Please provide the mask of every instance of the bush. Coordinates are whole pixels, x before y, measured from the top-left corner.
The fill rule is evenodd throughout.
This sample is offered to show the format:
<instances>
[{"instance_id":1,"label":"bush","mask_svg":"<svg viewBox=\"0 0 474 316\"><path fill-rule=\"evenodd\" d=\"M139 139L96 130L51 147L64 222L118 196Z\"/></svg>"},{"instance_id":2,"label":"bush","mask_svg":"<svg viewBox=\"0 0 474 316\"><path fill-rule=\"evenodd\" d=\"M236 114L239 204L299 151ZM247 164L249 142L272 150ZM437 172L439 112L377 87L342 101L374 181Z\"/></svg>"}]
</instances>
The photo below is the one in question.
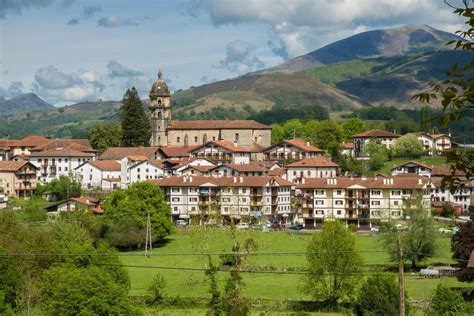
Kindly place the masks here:
<instances>
[{"instance_id":1,"label":"bush","mask_svg":"<svg viewBox=\"0 0 474 316\"><path fill-rule=\"evenodd\" d=\"M422 145L415 134L408 134L403 136L402 136L395 141L392 147L393 155L395 157L418 158L424 155L424 150Z\"/></svg>"},{"instance_id":2,"label":"bush","mask_svg":"<svg viewBox=\"0 0 474 316\"><path fill-rule=\"evenodd\" d=\"M464 301L461 295L453 291L448 287L444 285L439 284L432 299L431 305L430 307L434 315L460 315L464 313Z\"/></svg>"},{"instance_id":3,"label":"bush","mask_svg":"<svg viewBox=\"0 0 474 316\"><path fill-rule=\"evenodd\" d=\"M399 298L398 287L393 276L385 276L377 274L368 278L362 287L359 295L358 306L358 313L365 315L380 315L395 316L399 314Z\"/></svg>"},{"instance_id":4,"label":"bush","mask_svg":"<svg viewBox=\"0 0 474 316\"><path fill-rule=\"evenodd\" d=\"M155 304L153 303L159 302L163 300L165 296L165 292L166 282L162 275L159 273L157 273L151 282L151 283L147 289L147 291L150 295L151 296L150 300L150 304Z\"/></svg>"}]
</instances>

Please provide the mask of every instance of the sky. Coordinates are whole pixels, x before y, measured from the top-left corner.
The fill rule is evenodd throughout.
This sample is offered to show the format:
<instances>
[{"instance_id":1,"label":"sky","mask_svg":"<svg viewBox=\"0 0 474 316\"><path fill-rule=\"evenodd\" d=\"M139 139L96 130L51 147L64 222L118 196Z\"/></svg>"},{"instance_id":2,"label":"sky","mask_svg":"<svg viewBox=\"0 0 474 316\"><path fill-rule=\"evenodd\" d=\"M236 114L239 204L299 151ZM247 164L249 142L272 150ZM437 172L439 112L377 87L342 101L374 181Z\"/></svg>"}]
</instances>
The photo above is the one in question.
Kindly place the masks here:
<instances>
[{"instance_id":1,"label":"sky","mask_svg":"<svg viewBox=\"0 0 474 316\"><path fill-rule=\"evenodd\" d=\"M426 24L439 29L452 32L463 28L462 22L442 0L203 0L168 0L104 0L100 1L60 0L0 0L0 95L9 98L24 93L33 92L52 104L59 106L90 100L120 100L128 87L135 86L142 97L145 97L160 68L172 91L238 76L247 72L274 66L294 57L310 52L330 43L364 31L389 28L409 24ZM449 0L455 5L462 0Z\"/></svg>"}]
</instances>

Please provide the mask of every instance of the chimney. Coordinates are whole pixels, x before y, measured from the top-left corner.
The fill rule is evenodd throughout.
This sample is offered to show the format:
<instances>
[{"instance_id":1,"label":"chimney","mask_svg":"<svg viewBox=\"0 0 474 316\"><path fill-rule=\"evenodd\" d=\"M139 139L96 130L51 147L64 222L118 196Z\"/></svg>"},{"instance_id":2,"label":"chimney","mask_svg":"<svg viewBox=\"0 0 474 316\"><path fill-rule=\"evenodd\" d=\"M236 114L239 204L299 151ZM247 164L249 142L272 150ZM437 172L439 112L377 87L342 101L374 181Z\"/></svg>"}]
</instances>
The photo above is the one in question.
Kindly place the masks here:
<instances>
[{"instance_id":1,"label":"chimney","mask_svg":"<svg viewBox=\"0 0 474 316\"><path fill-rule=\"evenodd\" d=\"M240 179L240 183L243 183L243 177L241 175Z\"/></svg>"},{"instance_id":2,"label":"chimney","mask_svg":"<svg viewBox=\"0 0 474 316\"><path fill-rule=\"evenodd\" d=\"M189 178L189 182L191 183L193 179L193 177L191 175Z\"/></svg>"},{"instance_id":3,"label":"chimney","mask_svg":"<svg viewBox=\"0 0 474 316\"><path fill-rule=\"evenodd\" d=\"M306 146L310 146L310 142L308 141L306 141Z\"/></svg>"},{"instance_id":4,"label":"chimney","mask_svg":"<svg viewBox=\"0 0 474 316\"><path fill-rule=\"evenodd\" d=\"M183 183L186 183L187 181L187 176L183 176Z\"/></svg>"},{"instance_id":5,"label":"chimney","mask_svg":"<svg viewBox=\"0 0 474 316\"><path fill-rule=\"evenodd\" d=\"M331 179L329 178L327 178L327 184L331 184Z\"/></svg>"},{"instance_id":6,"label":"chimney","mask_svg":"<svg viewBox=\"0 0 474 316\"><path fill-rule=\"evenodd\" d=\"M421 178L418 178L418 184L421 184L419 185L423 184L423 182Z\"/></svg>"},{"instance_id":7,"label":"chimney","mask_svg":"<svg viewBox=\"0 0 474 316\"><path fill-rule=\"evenodd\" d=\"M333 184L337 185L335 184L337 184L337 180L335 177L333 180Z\"/></svg>"},{"instance_id":8,"label":"chimney","mask_svg":"<svg viewBox=\"0 0 474 316\"><path fill-rule=\"evenodd\" d=\"M392 178L390 179L388 180L390 180L390 184L393 185L394 183L394 179Z\"/></svg>"},{"instance_id":9,"label":"chimney","mask_svg":"<svg viewBox=\"0 0 474 316\"><path fill-rule=\"evenodd\" d=\"M362 175L361 180L366 181L367 179L367 177L363 176Z\"/></svg>"},{"instance_id":10,"label":"chimney","mask_svg":"<svg viewBox=\"0 0 474 316\"><path fill-rule=\"evenodd\" d=\"M305 182L305 178L302 178L301 181L302 184L306 183Z\"/></svg>"},{"instance_id":11,"label":"chimney","mask_svg":"<svg viewBox=\"0 0 474 316\"><path fill-rule=\"evenodd\" d=\"M233 182L236 183L237 183L237 177L233 177Z\"/></svg>"}]
</instances>

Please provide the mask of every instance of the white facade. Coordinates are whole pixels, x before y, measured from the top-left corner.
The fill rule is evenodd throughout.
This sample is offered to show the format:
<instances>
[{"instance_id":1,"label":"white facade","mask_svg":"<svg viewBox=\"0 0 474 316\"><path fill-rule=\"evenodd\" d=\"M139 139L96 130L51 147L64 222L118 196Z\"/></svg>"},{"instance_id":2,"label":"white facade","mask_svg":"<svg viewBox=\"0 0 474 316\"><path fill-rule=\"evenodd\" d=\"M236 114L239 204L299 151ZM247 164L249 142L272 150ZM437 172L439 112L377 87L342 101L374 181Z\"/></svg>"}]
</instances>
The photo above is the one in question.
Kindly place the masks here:
<instances>
[{"instance_id":1,"label":"white facade","mask_svg":"<svg viewBox=\"0 0 474 316\"><path fill-rule=\"evenodd\" d=\"M121 173L120 166L117 162L113 161L89 161L82 164L75 169L75 174L79 176L84 189L94 189L96 188L104 190L111 190L115 189L120 186L120 181Z\"/></svg>"},{"instance_id":2,"label":"white facade","mask_svg":"<svg viewBox=\"0 0 474 316\"><path fill-rule=\"evenodd\" d=\"M143 161L133 165L128 169L129 180L128 184L132 184L136 182L139 182L153 179L157 179L163 176L164 172L162 167L154 161L150 161L146 160L148 161Z\"/></svg>"},{"instance_id":3,"label":"white facade","mask_svg":"<svg viewBox=\"0 0 474 316\"><path fill-rule=\"evenodd\" d=\"M395 167L391 169L391 172L392 176L395 176L403 174L410 174L423 176L430 177L432 172L432 167L412 161L413 162L408 162L401 165Z\"/></svg>"},{"instance_id":4,"label":"white facade","mask_svg":"<svg viewBox=\"0 0 474 316\"><path fill-rule=\"evenodd\" d=\"M288 166L284 178L287 180L295 183L299 183L304 178L329 178L337 176L337 167L292 167Z\"/></svg>"}]
</instances>

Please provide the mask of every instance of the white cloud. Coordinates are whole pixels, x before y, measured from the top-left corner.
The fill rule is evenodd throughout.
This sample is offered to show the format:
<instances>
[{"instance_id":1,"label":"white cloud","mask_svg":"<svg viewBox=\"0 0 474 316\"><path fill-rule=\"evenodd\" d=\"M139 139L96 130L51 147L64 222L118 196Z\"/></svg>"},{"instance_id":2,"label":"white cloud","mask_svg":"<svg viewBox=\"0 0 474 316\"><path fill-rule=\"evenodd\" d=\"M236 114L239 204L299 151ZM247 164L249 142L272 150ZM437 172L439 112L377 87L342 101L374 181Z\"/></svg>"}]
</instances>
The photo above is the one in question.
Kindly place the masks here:
<instances>
[{"instance_id":1,"label":"white cloud","mask_svg":"<svg viewBox=\"0 0 474 316\"><path fill-rule=\"evenodd\" d=\"M100 80L100 76L95 71L87 70L82 70L75 73L67 74L53 66L48 66L37 70L34 77L35 81L32 85L34 91L47 100L52 103L78 102L88 100L95 100L105 88L104 84Z\"/></svg>"},{"instance_id":2,"label":"white cloud","mask_svg":"<svg viewBox=\"0 0 474 316\"><path fill-rule=\"evenodd\" d=\"M137 22L131 19L118 17L119 16L108 16L102 18L97 21L97 26L102 27L113 27L132 26L138 26Z\"/></svg>"},{"instance_id":3,"label":"white cloud","mask_svg":"<svg viewBox=\"0 0 474 316\"><path fill-rule=\"evenodd\" d=\"M148 97L149 91L154 81L153 79L147 76L135 76L130 78L129 78L126 83L124 89L125 90L129 88L135 87L142 98ZM170 81L171 80L167 79L166 80L169 85Z\"/></svg>"},{"instance_id":4,"label":"white cloud","mask_svg":"<svg viewBox=\"0 0 474 316\"><path fill-rule=\"evenodd\" d=\"M12 81L7 89L4 89L0 87L0 96L7 98L15 97L24 93L23 90L24 86L22 82L18 81Z\"/></svg>"},{"instance_id":5,"label":"white cloud","mask_svg":"<svg viewBox=\"0 0 474 316\"><path fill-rule=\"evenodd\" d=\"M227 69L232 72L241 73L263 68L265 65L260 59L254 56L251 56L251 52L255 50L255 46L247 42L240 40L235 40L227 43L226 56L224 60L220 60L218 67Z\"/></svg>"},{"instance_id":6,"label":"white cloud","mask_svg":"<svg viewBox=\"0 0 474 316\"><path fill-rule=\"evenodd\" d=\"M200 7L193 6L194 14L198 11L203 10L208 13L212 21L216 25L247 23L264 23L269 25L273 33L277 36L280 46L278 46L272 42L268 43L273 52L277 55L285 57L294 57L311 51L331 42L364 30L392 27L412 23L438 25L443 25L450 30L454 28L448 26L459 24L459 19L443 1L421 0L337 0L256 0L234 1L208 0L200 2Z\"/></svg>"}]
</instances>

